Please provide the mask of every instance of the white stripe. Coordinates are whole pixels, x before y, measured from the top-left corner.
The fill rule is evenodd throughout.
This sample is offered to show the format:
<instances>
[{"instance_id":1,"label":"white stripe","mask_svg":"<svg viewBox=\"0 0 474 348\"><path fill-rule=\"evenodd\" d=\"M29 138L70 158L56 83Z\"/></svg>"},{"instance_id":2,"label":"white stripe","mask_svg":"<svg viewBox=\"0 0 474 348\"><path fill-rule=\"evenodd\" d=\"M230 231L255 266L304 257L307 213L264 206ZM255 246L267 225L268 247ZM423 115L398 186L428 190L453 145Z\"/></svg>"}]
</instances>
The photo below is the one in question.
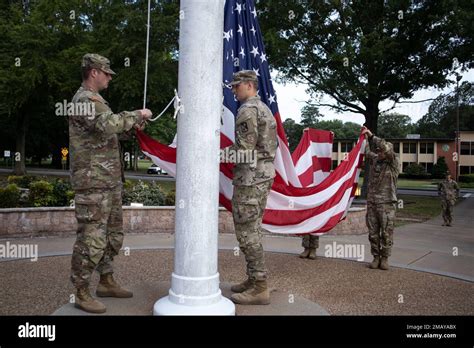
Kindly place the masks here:
<instances>
[{"instance_id":1,"label":"white stripe","mask_svg":"<svg viewBox=\"0 0 474 348\"><path fill-rule=\"evenodd\" d=\"M327 223L330 218L339 213L344 212L347 208L348 203L352 189L350 186L345 192L342 198L339 203L327 210L320 214L311 217L305 220L298 224L294 225L285 225L281 226L265 224L262 224L262 227L269 231L273 233L288 234L288 233L292 234L305 233L316 230L322 227Z\"/></svg>"},{"instance_id":2,"label":"white stripe","mask_svg":"<svg viewBox=\"0 0 474 348\"><path fill-rule=\"evenodd\" d=\"M222 133L234 143L235 141L235 117L233 113L225 106L223 106L222 122L221 129L221 133Z\"/></svg>"},{"instance_id":3,"label":"white stripe","mask_svg":"<svg viewBox=\"0 0 474 348\"><path fill-rule=\"evenodd\" d=\"M308 169L313 167L313 157L324 158L331 158L332 144L328 143L317 143L311 142L310 145L298 160L295 166L295 169L298 175L305 173Z\"/></svg>"},{"instance_id":4,"label":"white stripe","mask_svg":"<svg viewBox=\"0 0 474 348\"><path fill-rule=\"evenodd\" d=\"M466 194L462 197L465 198L469 198L471 195L471 193L467 193L469 194Z\"/></svg>"},{"instance_id":5,"label":"white stripe","mask_svg":"<svg viewBox=\"0 0 474 348\"><path fill-rule=\"evenodd\" d=\"M176 176L176 164L162 160L158 157L151 154L147 152L142 150L143 153L152 160L153 163L157 165L161 168L165 170L168 174L174 177Z\"/></svg>"}]
</instances>

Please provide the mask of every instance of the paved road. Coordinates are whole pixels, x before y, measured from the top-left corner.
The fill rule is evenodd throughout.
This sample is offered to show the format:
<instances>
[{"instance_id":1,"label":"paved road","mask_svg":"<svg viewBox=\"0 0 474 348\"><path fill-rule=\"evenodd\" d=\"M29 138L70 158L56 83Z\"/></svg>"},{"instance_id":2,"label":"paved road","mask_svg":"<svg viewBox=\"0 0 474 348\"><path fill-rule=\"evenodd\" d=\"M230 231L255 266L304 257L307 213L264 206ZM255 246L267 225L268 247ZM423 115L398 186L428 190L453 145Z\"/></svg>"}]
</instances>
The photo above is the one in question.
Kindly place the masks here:
<instances>
[{"instance_id":1,"label":"paved road","mask_svg":"<svg viewBox=\"0 0 474 348\"><path fill-rule=\"evenodd\" d=\"M170 176L162 175L138 174L133 172L126 172L124 176L128 179L140 180L145 181L175 181L175 178ZM28 173L36 175L68 177L69 175L69 171L64 170L46 169L42 169L28 168ZM398 194L407 195L430 196L438 196L436 189L413 189L401 188L397 190ZM461 189L461 196L467 198L471 196L474 197L474 189ZM11 170L9 169L0 168L0 173L11 173Z\"/></svg>"},{"instance_id":2,"label":"paved road","mask_svg":"<svg viewBox=\"0 0 474 348\"><path fill-rule=\"evenodd\" d=\"M145 181L176 181L173 177L165 175L138 174L133 172L125 172L125 177L128 179L140 180ZM44 169L40 169L28 168L27 172L31 175L55 176L64 177L69 177L70 173L68 170ZM9 169L0 168L0 173L10 173L13 171Z\"/></svg>"}]
</instances>

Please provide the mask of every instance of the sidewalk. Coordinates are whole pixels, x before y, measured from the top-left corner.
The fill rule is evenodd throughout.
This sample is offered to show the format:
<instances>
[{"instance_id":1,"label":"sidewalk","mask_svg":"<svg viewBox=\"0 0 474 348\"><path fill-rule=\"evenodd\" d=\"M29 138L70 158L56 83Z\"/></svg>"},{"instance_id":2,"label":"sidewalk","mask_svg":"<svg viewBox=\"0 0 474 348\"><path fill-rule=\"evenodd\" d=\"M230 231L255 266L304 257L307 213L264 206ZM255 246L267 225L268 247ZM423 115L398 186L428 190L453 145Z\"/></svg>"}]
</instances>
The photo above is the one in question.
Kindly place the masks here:
<instances>
[{"instance_id":1,"label":"sidewalk","mask_svg":"<svg viewBox=\"0 0 474 348\"><path fill-rule=\"evenodd\" d=\"M394 245L390 262L391 266L436 274L469 281L474 283L474 196L466 199L456 207L453 227L442 227L442 217L437 217L424 223L406 225L396 229L394 235ZM71 254L74 237L44 237L40 238L20 239L9 239L17 244L37 244L39 257ZM123 247L131 250L154 249L171 249L174 245L174 234L128 234L125 238ZM364 246L364 263L372 260L367 234L361 235L325 236L320 237L320 247L317 252L318 256L325 257L325 251L335 243L339 245L351 244ZM265 235L263 242L265 251L281 253L297 254L302 251L301 238L272 235ZM219 234L219 249L230 250L239 247L233 234ZM3 244L8 238L0 240ZM0 259L2 262L8 259Z\"/></svg>"}]
</instances>

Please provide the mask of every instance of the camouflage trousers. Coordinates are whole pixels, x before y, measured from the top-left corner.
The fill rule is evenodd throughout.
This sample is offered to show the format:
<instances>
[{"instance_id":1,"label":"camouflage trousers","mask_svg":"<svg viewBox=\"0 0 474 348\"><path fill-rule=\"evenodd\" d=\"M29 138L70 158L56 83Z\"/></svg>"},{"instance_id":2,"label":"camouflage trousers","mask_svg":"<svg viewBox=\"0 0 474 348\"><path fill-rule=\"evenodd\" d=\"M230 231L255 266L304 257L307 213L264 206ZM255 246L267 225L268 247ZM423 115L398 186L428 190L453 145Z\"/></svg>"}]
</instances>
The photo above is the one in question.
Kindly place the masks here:
<instances>
[{"instance_id":1,"label":"camouflage trousers","mask_svg":"<svg viewBox=\"0 0 474 348\"><path fill-rule=\"evenodd\" d=\"M75 213L78 224L77 235L76 241L73 248L73 253L71 263L71 280L76 288L84 287L89 285L91 276L94 270L97 270L100 274L104 274L113 272L112 263L113 259L119 252L122 246L124 237L123 230L122 203L122 189L120 186L112 189L100 189L75 192Z\"/></svg>"},{"instance_id":2,"label":"camouflage trousers","mask_svg":"<svg viewBox=\"0 0 474 348\"><path fill-rule=\"evenodd\" d=\"M442 215L445 223L450 224L452 223L453 217L453 210L455 201L453 200L443 199L441 200L442 210Z\"/></svg>"},{"instance_id":3,"label":"camouflage trousers","mask_svg":"<svg viewBox=\"0 0 474 348\"><path fill-rule=\"evenodd\" d=\"M308 248L313 249L317 249L319 246L319 236L316 236L308 234L302 237L302 245L305 249Z\"/></svg>"},{"instance_id":4,"label":"camouflage trousers","mask_svg":"<svg viewBox=\"0 0 474 348\"><path fill-rule=\"evenodd\" d=\"M266 206L267 199L273 180L272 180L251 186L234 186L234 191L232 201L232 208L236 237L239 243L240 250L244 253L247 264L247 274L251 279L259 281L267 279L267 273L264 258L264 253L261 241L262 237L262 233L261 226L263 214Z\"/></svg>"},{"instance_id":5,"label":"camouflage trousers","mask_svg":"<svg viewBox=\"0 0 474 348\"><path fill-rule=\"evenodd\" d=\"M368 203L367 208L366 222L369 232L369 239L371 246L371 252L373 256L389 257L391 254L391 249L393 245L393 237L395 213L396 211L395 205L390 203L386 204L372 204Z\"/></svg>"}]
</instances>

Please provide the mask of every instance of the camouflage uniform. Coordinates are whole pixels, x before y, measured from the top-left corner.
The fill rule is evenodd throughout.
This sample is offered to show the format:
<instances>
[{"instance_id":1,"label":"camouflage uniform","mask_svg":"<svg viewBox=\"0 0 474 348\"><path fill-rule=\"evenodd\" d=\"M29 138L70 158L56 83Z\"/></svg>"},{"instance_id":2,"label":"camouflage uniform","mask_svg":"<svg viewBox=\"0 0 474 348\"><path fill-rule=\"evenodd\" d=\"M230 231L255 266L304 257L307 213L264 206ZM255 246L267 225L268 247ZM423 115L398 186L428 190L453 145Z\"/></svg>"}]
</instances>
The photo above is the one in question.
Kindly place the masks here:
<instances>
[{"instance_id":1,"label":"camouflage uniform","mask_svg":"<svg viewBox=\"0 0 474 348\"><path fill-rule=\"evenodd\" d=\"M263 249L261 241L262 236L261 226L263 214L266 206L267 198L275 176L275 171L273 163L277 147L276 122L269 108L262 102L258 96L254 96L247 99L239 108L235 126L236 132L235 143L231 149L235 151L243 150L250 151L256 151L256 163L236 163L233 172L233 179L234 191L232 201L233 215L236 235L240 248L245 255L247 263L247 274L250 279L257 281L266 280L266 270Z\"/></svg>"},{"instance_id":2,"label":"camouflage uniform","mask_svg":"<svg viewBox=\"0 0 474 348\"><path fill-rule=\"evenodd\" d=\"M393 150L393 145L375 136L369 138L370 148L366 148L366 157L369 162L369 176L367 200L367 210L366 221L369 232L369 239L371 246L371 252L374 257L390 257L393 243L393 232L397 198L396 193L397 182L399 171L399 161ZM383 160L378 160L378 156L374 151L381 148L385 153L386 158Z\"/></svg>"},{"instance_id":3,"label":"camouflage uniform","mask_svg":"<svg viewBox=\"0 0 474 348\"><path fill-rule=\"evenodd\" d=\"M453 218L453 208L456 201L459 195L459 189L458 185L455 180L451 180L446 179L440 183L439 182L438 189L438 194L441 196L442 214L445 224L451 225Z\"/></svg>"},{"instance_id":4,"label":"camouflage uniform","mask_svg":"<svg viewBox=\"0 0 474 348\"><path fill-rule=\"evenodd\" d=\"M302 237L302 247L311 249L315 249L319 248L319 236L311 235L312 234L307 234Z\"/></svg>"},{"instance_id":5,"label":"camouflage uniform","mask_svg":"<svg viewBox=\"0 0 474 348\"><path fill-rule=\"evenodd\" d=\"M100 274L113 273L112 264L114 256L118 254L123 242L121 161L119 151L119 143L118 134L129 130L136 124L142 121L141 111L137 111L114 114L99 93L81 86L74 96L72 102L76 103L93 104L96 112L92 115L75 115L69 117L69 142L71 158L71 183L76 193L75 198L75 213L78 223L77 238L73 248L71 276L71 280L76 288L81 288L89 285L91 275L96 268ZM110 70L108 60L102 56L88 54L84 57L83 65L88 64L92 67L101 69L110 74L114 72Z\"/></svg>"}]
</instances>

